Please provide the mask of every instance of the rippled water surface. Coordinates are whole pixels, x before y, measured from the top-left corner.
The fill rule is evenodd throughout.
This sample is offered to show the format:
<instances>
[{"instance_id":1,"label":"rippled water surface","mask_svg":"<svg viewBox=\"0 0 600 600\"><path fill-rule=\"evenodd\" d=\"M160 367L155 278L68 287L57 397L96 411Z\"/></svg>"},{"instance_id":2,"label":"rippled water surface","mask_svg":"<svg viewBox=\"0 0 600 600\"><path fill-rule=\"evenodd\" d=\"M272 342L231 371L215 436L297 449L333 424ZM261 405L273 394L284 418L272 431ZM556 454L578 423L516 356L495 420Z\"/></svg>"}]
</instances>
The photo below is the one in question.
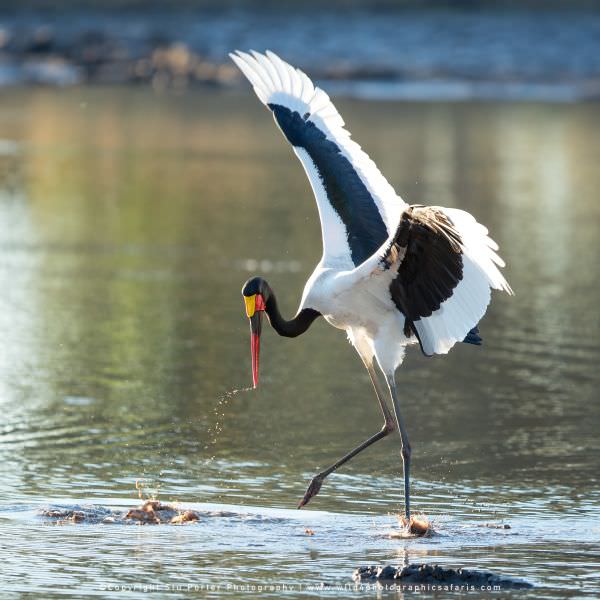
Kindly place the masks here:
<instances>
[{"instance_id":1,"label":"rippled water surface","mask_svg":"<svg viewBox=\"0 0 600 600\"><path fill-rule=\"evenodd\" d=\"M2 589L22 592L106 593L145 585L176 594L195 586L205 595L247 596L238 586L287 586L286 590L262 592L275 597L297 593L345 596L338 588L313 589L309 586L349 583L353 568L363 564L421 562L486 569L533 582L531 597L592 597L598 592L600 563L598 494L600 349L598 305L600 106L595 104L430 104L337 102L352 132L408 202L464 207L488 226L501 247L515 298L497 295L481 326L484 347L460 345L449 356L426 359L413 350L397 374L413 448L414 507L433 518L440 535L423 539L388 539L402 505L399 442L395 435L374 446L328 480L306 511L294 510L310 477L381 426L367 374L342 333L319 321L297 340L281 339L267 329L263 340L261 389L250 392L248 328L239 291L245 279L258 272L270 280L287 315L295 311L304 282L321 254L317 213L304 174L267 114L254 97L212 92L154 96L141 90L95 89L4 91L0 105L0 517ZM187 526L55 525L38 515L42 507L89 505L117 508L137 503L136 479L143 483L142 493L202 509L226 510ZM484 523L510 524L510 530L481 527Z\"/></svg>"}]
</instances>

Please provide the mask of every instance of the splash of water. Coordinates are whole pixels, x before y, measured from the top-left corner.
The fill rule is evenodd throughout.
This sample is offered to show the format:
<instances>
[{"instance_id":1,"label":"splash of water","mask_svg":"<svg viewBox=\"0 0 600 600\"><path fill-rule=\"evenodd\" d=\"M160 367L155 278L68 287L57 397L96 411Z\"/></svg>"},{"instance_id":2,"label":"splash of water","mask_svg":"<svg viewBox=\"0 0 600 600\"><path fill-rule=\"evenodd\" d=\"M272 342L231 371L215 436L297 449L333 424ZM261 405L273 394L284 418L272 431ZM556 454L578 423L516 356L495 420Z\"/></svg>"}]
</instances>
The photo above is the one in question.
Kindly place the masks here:
<instances>
[{"instance_id":1,"label":"splash of water","mask_svg":"<svg viewBox=\"0 0 600 600\"><path fill-rule=\"evenodd\" d=\"M162 472L160 472L157 480L153 482L154 484L154 489L150 489L148 486L147 480L139 478L135 480L135 487L137 491L139 500L146 501L158 500L161 485L160 478L162 476Z\"/></svg>"},{"instance_id":2,"label":"splash of water","mask_svg":"<svg viewBox=\"0 0 600 600\"><path fill-rule=\"evenodd\" d=\"M241 393L245 393L253 390L252 386L243 388L235 389L226 392L219 397L213 409L212 414L214 421L207 431L207 436L208 440L202 449L207 450L212 449L217 444L219 437L223 430L228 408L233 397ZM216 456L212 455L209 460L214 460Z\"/></svg>"},{"instance_id":3,"label":"splash of water","mask_svg":"<svg viewBox=\"0 0 600 600\"><path fill-rule=\"evenodd\" d=\"M207 441L203 447L204 451L211 450L217 444L219 437L223 430L228 407L233 397L241 393L253 391L251 386L227 391L219 396L212 410L211 415L213 423L208 428L206 433ZM163 475L162 469L156 477L152 477L148 478L144 468L143 477L135 479L135 488L139 499L143 501L156 501L159 497L161 485L161 479ZM213 453L207 460L212 461L217 457Z\"/></svg>"}]
</instances>

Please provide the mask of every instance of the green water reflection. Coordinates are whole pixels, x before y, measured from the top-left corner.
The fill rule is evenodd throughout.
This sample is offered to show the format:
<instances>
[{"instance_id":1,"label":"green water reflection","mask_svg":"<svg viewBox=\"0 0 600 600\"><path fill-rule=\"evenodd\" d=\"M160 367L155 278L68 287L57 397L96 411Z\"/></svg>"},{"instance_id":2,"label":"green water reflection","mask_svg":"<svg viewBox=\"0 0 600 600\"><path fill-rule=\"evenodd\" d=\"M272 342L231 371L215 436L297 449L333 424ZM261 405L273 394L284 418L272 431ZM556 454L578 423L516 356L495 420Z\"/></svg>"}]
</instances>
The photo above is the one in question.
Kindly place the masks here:
<instances>
[{"instance_id":1,"label":"green water reflection","mask_svg":"<svg viewBox=\"0 0 600 600\"><path fill-rule=\"evenodd\" d=\"M96 498L135 497L134 480L141 477L168 498L293 507L302 495L308 477L380 427L380 417L365 371L342 333L320 322L298 340L281 339L267 331L262 356L262 390L226 395L250 383L248 328L239 291L245 278L258 272L271 281L287 314L294 313L305 281L320 256L320 228L305 174L256 98L218 91L156 96L142 90L92 89L4 91L0 105L0 386L0 459L3 465L0 493L9 502L57 497ZM474 500L483 493L510 503L531 502L524 510L594 511L597 505L599 316L600 288L596 277L600 244L599 105L426 104L368 103L341 99L338 104L351 131L406 201L464 207L489 227L508 265L506 274L517 295L513 299L497 295L482 325L484 348L459 346L447 357L426 360L413 351L397 375L413 445L416 508L468 511L460 494L436 500L435 484L472 486ZM399 441L389 438L334 476L313 504L325 510L388 512L401 502Z\"/></svg>"}]
</instances>

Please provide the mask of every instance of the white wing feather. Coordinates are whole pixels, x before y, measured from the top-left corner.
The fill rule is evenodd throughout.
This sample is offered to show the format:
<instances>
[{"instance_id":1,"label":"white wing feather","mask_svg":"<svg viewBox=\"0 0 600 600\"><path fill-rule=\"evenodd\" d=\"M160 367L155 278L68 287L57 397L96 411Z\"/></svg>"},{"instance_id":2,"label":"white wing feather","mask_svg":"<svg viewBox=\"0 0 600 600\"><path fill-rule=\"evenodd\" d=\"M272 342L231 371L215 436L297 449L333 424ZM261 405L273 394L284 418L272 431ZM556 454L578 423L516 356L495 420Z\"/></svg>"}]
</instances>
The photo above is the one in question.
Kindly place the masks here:
<instances>
[{"instance_id":1,"label":"white wing feather","mask_svg":"<svg viewBox=\"0 0 600 600\"><path fill-rule=\"evenodd\" d=\"M335 143L350 162L373 198L389 233L395 231L401 213L406 205L383 176L374 163L358 144L351 139L350 134L344 127L344 121L326 93L316 86L312 82L302 71L291 66L271 51L267 51L265 55L256 52L248 53L238 51L229 55L252 84L257 95L264 104L278 104L297 112L301 115L309 114L308 120L314 123L329 139ZM311 169L312 165L305 165L305 169Z\"/></svg>"}]
</instances>

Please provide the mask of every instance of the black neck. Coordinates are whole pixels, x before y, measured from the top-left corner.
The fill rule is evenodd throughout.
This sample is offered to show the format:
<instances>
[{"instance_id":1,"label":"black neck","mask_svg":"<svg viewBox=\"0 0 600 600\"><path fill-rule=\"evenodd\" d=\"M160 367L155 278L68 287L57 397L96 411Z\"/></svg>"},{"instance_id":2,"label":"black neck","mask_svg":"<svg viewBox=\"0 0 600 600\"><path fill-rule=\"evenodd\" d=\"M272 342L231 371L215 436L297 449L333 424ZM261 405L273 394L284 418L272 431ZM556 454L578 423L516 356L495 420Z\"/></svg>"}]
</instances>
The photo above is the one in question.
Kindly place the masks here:
<instances>
[{"instance_id":1,"label":"black neck","mask_svg":"<svg viewBox=\"0 0 600 600\"><path fill-rule=\"evenodd\" d=\"M322 314L312 308L304 308L292 319L288 321L284 319L279 311L277 301L274 292L269 287L269 293L266 299L266 312L273 328L280 336L289 337L296 337L308 330L313 321Z\"/></svg>"}]
</instances>

